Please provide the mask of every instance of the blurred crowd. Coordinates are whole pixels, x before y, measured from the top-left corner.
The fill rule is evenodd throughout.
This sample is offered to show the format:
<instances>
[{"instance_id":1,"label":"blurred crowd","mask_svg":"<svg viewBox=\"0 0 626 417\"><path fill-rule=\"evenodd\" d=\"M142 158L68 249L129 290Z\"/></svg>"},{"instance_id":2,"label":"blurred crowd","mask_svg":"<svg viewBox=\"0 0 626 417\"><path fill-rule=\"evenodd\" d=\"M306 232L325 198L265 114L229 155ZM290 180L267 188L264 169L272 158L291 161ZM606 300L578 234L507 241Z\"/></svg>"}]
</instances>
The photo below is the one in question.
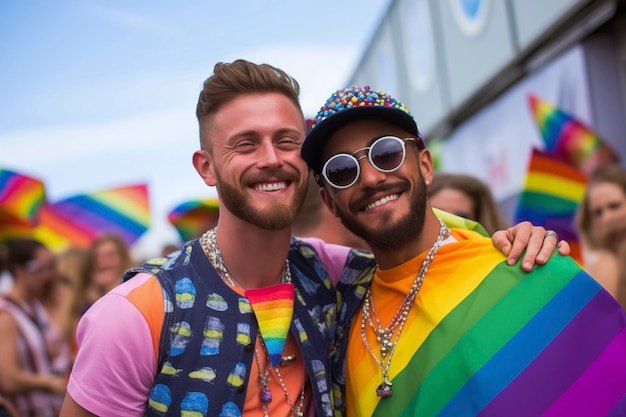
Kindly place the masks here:
<instances>
[{"instance_id":1,"label":"blurred crowd","mask_svg":"<svg viewBox=\"0 0 626 417\"><path fill-rule=\"evenodd\" d=\"M76 353L75 332L78 321L84 312L100 297L119 284L123 272L136 263L132 260L129 248L119 236L112 234L105 234L94 240L88 249L72 248L59 254L54 253L42 243L33 239L15 239L0 247L0 269L2 273L0 280L0 364L0 417L11 416L55 417L59 415L74 357Z\"/></svg>"}]
</instances>

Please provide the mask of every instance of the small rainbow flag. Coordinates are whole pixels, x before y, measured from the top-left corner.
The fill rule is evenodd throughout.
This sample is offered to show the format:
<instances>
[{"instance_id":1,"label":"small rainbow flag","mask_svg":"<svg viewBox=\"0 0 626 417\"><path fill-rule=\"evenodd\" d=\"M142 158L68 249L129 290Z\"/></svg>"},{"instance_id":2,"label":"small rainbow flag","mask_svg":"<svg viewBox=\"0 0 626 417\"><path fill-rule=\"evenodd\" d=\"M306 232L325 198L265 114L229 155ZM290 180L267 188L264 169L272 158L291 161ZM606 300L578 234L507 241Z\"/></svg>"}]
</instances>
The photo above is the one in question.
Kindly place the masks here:
<instances>
[{"instance_id":1,"label":"small rainbow flag","mask_svg":"<svg viewBox=\"0 0 626 417\"><path fill-rule=\"evenodd\" d=\"M529 163L526 178L519 199L514 218L515 223L526 220L549 229L555 230L561 239L567 240L570 245L572 258L582 265L582 254L579 240L574 225L574 219L577 208L583 198L587 181L586 176L573 166L537 149L533 149Z\"/></svg>"},{"instance_id":2,"label":"small rainbow flag","mask_svg":"<svg viewBox=\"0 0 626 417\"><path fill-rule=\"evenodd\" d=\"M601 164L608 161L616 162L618 158L614 150L601 140L598 134L571 115L552 105L532 94L528 94L528 100L531 111L540 130L548 153L552 154L559 158L572 164L588 175Z\"/></svg>"},{"instance_id":3,"label":"small rainbow flag","mask_svg":"<svg viewBox=\"0 0 626 417\"><path fill-rule=\"evenodd\" d=\"M283 349L288 334L292 319L294 302L294 286L290 283L284 283L268 287L246 290L245 295L252 307L256 317L259 326L259 330L265 344L273 366L276 367L281 362Z\"/></svg>"},{"instance_id":4,"label":"small rainbow flag","mask_svg":"<svg viewBox=\"0 0 626 417\"><path fill-rule=\"evenodd\" d=\"M176 229L183 241L188 241L200 236L203 232L216 226L219 213L218 199L203 199L201 200L193 200L181 203L169 212L168 216L168 220Z\"/></svg>"},{"instance_id":5,"label":"small rainbow flag","mask_svg":"<svg viewBox=\"0 0 626 417\"><path fill-rule=\"evenodd\" d=\"M0 212L17 220L30 224L35 224L38 210L46 201L45 189L42 181L38 179L10 170L0 168Z\"/></svg>"},{"instance_id":6,"label":"small rainbow flag","mask_svg":"<svg viewBox=\"0 0 626 417\"><path fill-rule=\"evenodd\" d=\"M36 234L54 250L62 250L69 246L80 247L87 247L99 235L103 233L117 233L130 247L148 229L150 222L150 216L148 196L148 189L146 184L134 185L108 189L91 193L78 195L41 208L39 215L39 223Z\"/></svg>"}]
</instances>

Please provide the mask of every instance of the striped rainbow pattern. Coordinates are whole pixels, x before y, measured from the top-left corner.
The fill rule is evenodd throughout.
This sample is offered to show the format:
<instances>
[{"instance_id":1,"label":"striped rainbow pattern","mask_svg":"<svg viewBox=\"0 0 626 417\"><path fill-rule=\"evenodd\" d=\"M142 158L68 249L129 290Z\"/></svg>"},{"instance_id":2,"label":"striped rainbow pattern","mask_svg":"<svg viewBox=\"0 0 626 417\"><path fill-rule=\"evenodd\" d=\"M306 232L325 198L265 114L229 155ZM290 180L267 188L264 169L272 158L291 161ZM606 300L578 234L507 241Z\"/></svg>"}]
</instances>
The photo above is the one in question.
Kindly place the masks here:
<instances>
[{"instance_id":1,"label":"striped rainbow pattern","mask_svg":"<svg viewBox=\"0 0 626 417\"><path fill-rule=\"evenodd\" d=\"M265 344L273 366L276 367L280 363L285 342L288 335L293 313L294 297L294 288L292 283L284 283L268 287L246 290L245 295L252 307L256 317L259 326L259 330Z\"/></svg>"},{"instance_id":2,"label":"striped rainbow pattern","mask_svg":"<svg viewBox=\"0 0 626 417\"><path fill-rule=\"evenodd\" d=\"M29 224L34 224L36 220L38 210L46 201L45 189L42 181L38 179L10 170L0 168L0 211L6 215Z\"/></svg>"},{"instance_id":3,"label":"striped rainbow pattern","mask_svg":"<svg viewBox=\"0 0 626 417\"><path fill-rule=\"evenodd\" d=\"M580 244L574 225L574 219L577 208L583 198L587 181L586 176L576 168L544 152L533 149L529 162L526 178L518 202L514 218L514 224L526 220L549 229L555 230L561 239L567 240L572 250L571 256L582 265L582 256Z\"/></svg>"},{"instance_id":4,"label":"striped rainbow pattern","mask_svg":"<svg viewBox=\"0 0 626 417\"><path fill-rule=\"evenodd\" d=\"M606 146L597 134L574 117L534 95L528 94L528 100L531 111L541 132L547 151L580 168L582 167L586 159L597 153Z\"/></svg>"},{"instance_id":5,"label":"striped rainbow pattern","mask_svg":"<svg viewBox=\"0 0 626 417\"><path fill-rule=\"evenodd\" d=\"M488 251L477 251L476 246L452 243L446 250L448 254L437 253L437 257L462 257L458 268L441 270L438 282L421 296L416 317L406 324L398 351L392 360L401 368L392 376L393 396L382 399L377 398L373 390L380 381L380 368L373 371L375 381L356 395L360 416L479 417L547 417L626 416L626 316L618 303L568 257L554 256L546 267L537 267L525 277L521 269L506 266L501 255ZM374 361L363 361L358 370ZM451 295L442 299L442 292Z\"/></svg>"},{"instance_id":6,"label":"striped rainbow pattern","mask_svg":"<svg viewBox=\"0 0 626 417\"><path fill-rule=\"evenodd\" d=\"M99 235L103 233L117 233L130 247L148 229L150 222L150 216L147 184L137 184L79 195L42 207L39 214L39 225L36 234L54 250L63 250L70 246L79 247L87 247Z\"/></svg>"},{"instance_id":7,"label":"striped rainbow pattern","mask_svg":"<svg viewBox=\"0 0 626 417\"><path fill-rule=\"evenodd\" d=\"M198 237L205 231L212 228L216 225L219 212L218 199L204 199L202 200L194 200L183 202L170 211L168 215L168 220L175 228L184 242Z\"/></svg>"}]
</instances>

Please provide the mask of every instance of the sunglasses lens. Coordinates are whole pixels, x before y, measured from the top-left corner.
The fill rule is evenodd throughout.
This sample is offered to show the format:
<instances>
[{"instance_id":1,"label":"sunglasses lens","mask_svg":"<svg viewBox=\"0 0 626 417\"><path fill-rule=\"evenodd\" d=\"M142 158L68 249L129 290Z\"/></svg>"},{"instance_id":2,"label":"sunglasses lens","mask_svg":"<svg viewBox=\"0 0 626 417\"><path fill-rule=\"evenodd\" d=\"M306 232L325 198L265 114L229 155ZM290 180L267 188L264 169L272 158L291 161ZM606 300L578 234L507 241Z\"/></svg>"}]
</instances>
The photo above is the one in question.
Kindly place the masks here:
<instances>
[{"instance_id":1,"label":"sunglasses lens","mask_svg":"<svg viewBox=\"0 0 626 417\"><path fill-rule=\"evenodd\" d=\"M345 187L354 182L358 174L358 169L356 160L348 155L342 155L340 154L330 159L326 164L324 170L326 179L335 185L341 187Z\"/></svg>"},{"instance_id":2,"label":"sunglasses lens","mask_svg":"<svg viewBox=\"0 0 626 417\"><path fill-rule=\"evenodd\" d=\"M404 149L403 142L394 138L384 138L377 141L372 147L370 151L371 160L375 165L379 169L383 171L392 171L398 168L402 164L404 156Z\"/></svg>"}]
</instances>

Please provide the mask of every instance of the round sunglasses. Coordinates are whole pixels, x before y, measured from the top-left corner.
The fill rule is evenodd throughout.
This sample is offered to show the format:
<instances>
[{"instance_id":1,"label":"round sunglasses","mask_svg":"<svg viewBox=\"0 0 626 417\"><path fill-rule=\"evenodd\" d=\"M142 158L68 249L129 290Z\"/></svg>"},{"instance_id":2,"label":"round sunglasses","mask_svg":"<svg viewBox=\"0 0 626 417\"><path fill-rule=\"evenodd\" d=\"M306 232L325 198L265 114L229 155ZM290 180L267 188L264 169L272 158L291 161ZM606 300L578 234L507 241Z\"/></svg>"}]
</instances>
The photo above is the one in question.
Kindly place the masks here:
<instances>
[{"instance_id":1,"label":"round sunglasses","mask_svg":"<svg viewBox=\"0 0 626 417\"><path fill-rule=\"evenodd\" d=\"M343 189L348 188L355 184L360 174L360 160L367 157L371 165L379 171L385 173L396 171L403 163L406 155L405 141L415 141L415 138L406 138L402 139L394 136L385 136L376 140L368 147L361 148L350 154L346 153L337 154L333 156L324 163L322 170L322 174L325 180L333 187L339 189ZM367 154L357 157L354 154L367 150Z\"/></svg>"}]
</instances>

